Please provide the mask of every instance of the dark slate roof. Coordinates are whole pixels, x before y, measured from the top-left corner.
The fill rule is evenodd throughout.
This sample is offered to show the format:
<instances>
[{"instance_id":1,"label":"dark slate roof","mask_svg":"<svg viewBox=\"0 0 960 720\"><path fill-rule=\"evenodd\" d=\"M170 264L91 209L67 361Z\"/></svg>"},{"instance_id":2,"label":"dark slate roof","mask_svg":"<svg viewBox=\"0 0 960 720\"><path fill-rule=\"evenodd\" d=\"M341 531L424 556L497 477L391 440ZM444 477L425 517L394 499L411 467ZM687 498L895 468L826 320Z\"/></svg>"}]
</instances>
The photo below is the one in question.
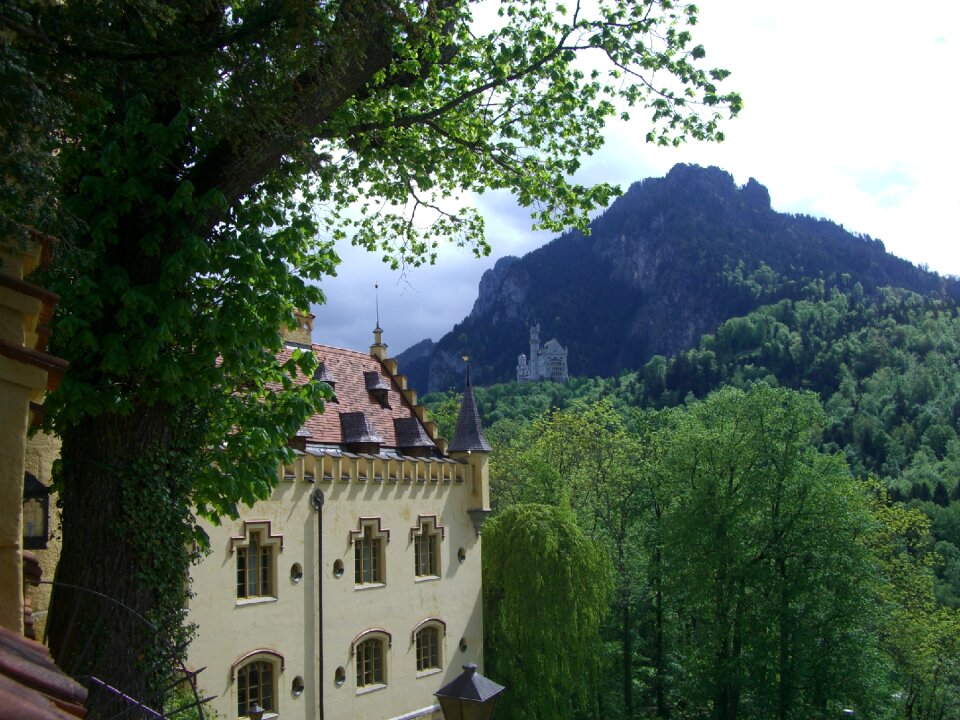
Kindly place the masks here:
<instances>
[{"instance_id":1,"label":"dark slate roof","mask_svg":"<svg viewBox=\"0 0 960 720\"><path fill-rule=\"evenodd\" d=\"M336 384L336 379L328 369L325 362L321 361L314 372L313 377L316 380L330 384L332 386Z\"/></svg>"},{"instance_id":2,"label":"dark slate roof","mask_svg":"<svg viewBox=\"0 0 960 720\"><path fill-rule=\"evenodd\" d=\"M422 425L416 417L398 418L394 419L394 423L398 446L402 448L435 447L435 445L426 432Z\"/></svg>"},{"instance_id":3,"label":"dark slate roof","mask_svg":"<svg viewBox=\"0 0 960 720\"><path fill-rule=\"evenodd\" d=\"M371 391L390 391L390 385L380 373L376 371L364 371L364 378L366 390Z\"/></svg>"},{"instance_id":4,"label":"dark slate roof","mask_svg":"<svg viewBox=\"0 0 960 720\"><path fill-rule=\"evenodd\" d=\"M448 448L448 452L464 452L468 451L491 452L491 448L485 439L477 407L474 398L471 384L466 385L456 425L454 436Z\"/></svg>"},{"instance_id":5,"label":"dark slate roof","mask_svg":"<svg viewBox=\"0 0 960 720\"><path fill-rule=\"evenodd\" d=\"M383 439L379 435L368 420L364 412L344 412L339 415L341 427L342 439L343 444L366 443L382 443Z\"/></svg>"}]
</instances>

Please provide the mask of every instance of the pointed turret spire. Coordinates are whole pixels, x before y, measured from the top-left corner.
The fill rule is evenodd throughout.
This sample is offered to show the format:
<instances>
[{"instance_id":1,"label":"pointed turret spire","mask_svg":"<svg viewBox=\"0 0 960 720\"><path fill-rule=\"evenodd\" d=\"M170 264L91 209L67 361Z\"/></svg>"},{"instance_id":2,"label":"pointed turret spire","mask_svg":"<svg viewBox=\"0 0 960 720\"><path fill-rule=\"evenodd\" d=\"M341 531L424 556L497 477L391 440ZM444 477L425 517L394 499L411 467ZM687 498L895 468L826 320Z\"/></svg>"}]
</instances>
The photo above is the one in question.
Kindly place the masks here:
<instances>
[{"instance_id":1,"label":"pointed turret spire","mask_svg":"<svg viewBox=\"0 0 960 720\"><path fill-rule=\"evenodd\" d=\"M473 394L470 378L470 369L468 362L466 373L466 384L457 421L453 439L448 448L449 452L481 452L490 453L492 448L485 439L479 414Z\"/></svg>"},{"instance_id":2,"label":"pointed turret spire","mask_svg":"<svg viewBox=\"0 0 960 720\"><path fill-rule=\"evenodd\" d=\"M382 342L382 335L383 331L379 322L379 305L378 284L375 283L376 320L376 326L373 331L374 337L374 342L370 347L370 352L371 356L375 357L382 361L387 360L387 345Z\"/></svg>"}]
</instances>

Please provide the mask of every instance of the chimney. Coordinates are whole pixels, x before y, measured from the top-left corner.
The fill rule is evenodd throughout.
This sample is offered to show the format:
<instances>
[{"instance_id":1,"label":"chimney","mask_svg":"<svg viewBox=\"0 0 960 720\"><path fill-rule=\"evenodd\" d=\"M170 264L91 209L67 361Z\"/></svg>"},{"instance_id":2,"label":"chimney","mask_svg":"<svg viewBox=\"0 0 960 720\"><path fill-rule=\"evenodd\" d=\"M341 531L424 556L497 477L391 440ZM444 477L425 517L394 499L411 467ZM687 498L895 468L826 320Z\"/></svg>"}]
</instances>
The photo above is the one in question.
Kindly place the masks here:
<instances>
[{"instance_id":1,"label":"chimney","mask_svg":"<svg viewBox=\"0 0 960 720\"><path fill-rule=\"evenodd\" d=\"M312 344L312 334L314 315L308 312L303 312L298 310L294 310L295 326L282 326L280 333L284 341L308 346Z\"/></svg>"}]
</instances>

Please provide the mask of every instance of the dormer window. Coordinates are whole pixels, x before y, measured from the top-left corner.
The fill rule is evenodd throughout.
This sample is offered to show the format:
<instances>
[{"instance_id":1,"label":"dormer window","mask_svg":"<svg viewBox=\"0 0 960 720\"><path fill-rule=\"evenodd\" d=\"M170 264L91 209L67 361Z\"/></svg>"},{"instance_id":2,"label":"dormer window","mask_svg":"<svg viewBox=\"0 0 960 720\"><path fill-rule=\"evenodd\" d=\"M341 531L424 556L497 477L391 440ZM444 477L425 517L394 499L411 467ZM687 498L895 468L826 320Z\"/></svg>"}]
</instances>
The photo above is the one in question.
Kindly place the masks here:
<instances>
[{"instance_id":1,"label":"dormer window","mask_svg":"<svg viewBox=\"0 0 960 720\"><path fill-rule=\"evenodd\" d=\"M376 371L364 371L365 387L372 397L384 408L390 408L388 401L390 386L380 373Z\"/></svg>"},{"instance_id":2,"label":"dormer window","mask_svg":"<svg viewBox=\"0 0 960 720\"><path fill-rule=\"evenodd\" d=\"M419 457L429 456L435 447L435 445L416 416L407 418L394 418L394 424L398 447L404 455Z\"/></svg>"},{"instance_id":3,"label":"dormer window","mask_svg":"<svg viewBox=\"0 0 960 720\"><path fill-rule=\"evenodd\" d=\"M320 361L313 375L313 379L328 384L335 393L337 379L327 367L325 361Z\"/></svg>"},{"instance_id":4,"label":"dormer window","mask_svg":"<svg viewBox=\"0 0 960 720\"><path fill-rule=\"evenodd\" d=\"M320 361L313 375L314 380L325 382L333 387L336 383L336 379L327 367L325 361Z\"/></svg>"},{"instance_id":5,"label":"dormer window","mask_svg":"<svg viewBox=\"0 0 960 720\"><path fill-rule=\"evenodd\" d=\"M311 433L306 426L302 426L293 437L289 439L288 443L291 448L302 453L306 450L307 440L311 437Z\"/></svg>"},{"instance_id":6,"label":"dormer window","mask_svg":"<svg viewBox=\"0 0 960 720\"><path fill-rule=\"evenodd\" d=\"M351 452L371 454L375 455L379 453L380 445L383 441L381 436L376 432L373 425L363 412L339 413L343 443Z\"/></svg>"}]
</instances>

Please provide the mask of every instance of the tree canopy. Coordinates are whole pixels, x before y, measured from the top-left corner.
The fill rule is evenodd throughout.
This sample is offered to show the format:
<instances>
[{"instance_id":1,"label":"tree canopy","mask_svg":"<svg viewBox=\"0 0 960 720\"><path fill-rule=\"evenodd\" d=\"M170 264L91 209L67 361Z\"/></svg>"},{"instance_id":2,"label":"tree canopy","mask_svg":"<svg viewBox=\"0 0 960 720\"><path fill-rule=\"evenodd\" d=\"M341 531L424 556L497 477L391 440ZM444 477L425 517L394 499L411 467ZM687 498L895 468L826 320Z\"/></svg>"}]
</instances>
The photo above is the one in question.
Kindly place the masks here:
<instances>
[{"instance_id":1,"label":"tree canopy","mask_svg":"<svg viewBox=\"0 0 960 720\"><path fill-rule=\"evenodd\" d=\"M957 712L957 611L936 603L934 570L949 558L938 555L925 514L892 502L878 480L854 478L841 455L818 448L821 432L831 421L813 394L756 384L745 390L728 387L675 408L643 411L623 403L623 392L592 401L585 382L567 409L553 408L525 421L511 415L492 424L491 498L498 516L514 518L530 501L550 504L574 518L582 533L602 548L614 576L600 632L604 644L597 692L586 701L574 695L575 717L631 718L645 716L684 718L832 718L848 707L874 718L952 718ZM564 632L563 608L510 616L509 629L518 634ZM551 586L556 570L517 558L510 567L517 587ZM489 626L486 635L491 658L508 657L518 652L502 626ZM532 532L515 540L513 548L524 547ZM518 385L526 400L539 398ZM598 573L596 582L605 585L609 578ZM490 562L508 562L494 553Z\"/></svg>"},{"instance_id":2,"label":"tree canopy","mask_svg":"<svg viewBox=\"0 0 960 720\"><path fill-rule=\"evenodd\" d=\"M612 567L602 547L581 531L569 507L521 503L504 510L484 528L483 573L486 663L491 673L508 686L499 711L509 717L554 720L572 717L575 709L593 704L599 684L601 648L599 631L612 589Z\"/></svg>"}]
</instances>

